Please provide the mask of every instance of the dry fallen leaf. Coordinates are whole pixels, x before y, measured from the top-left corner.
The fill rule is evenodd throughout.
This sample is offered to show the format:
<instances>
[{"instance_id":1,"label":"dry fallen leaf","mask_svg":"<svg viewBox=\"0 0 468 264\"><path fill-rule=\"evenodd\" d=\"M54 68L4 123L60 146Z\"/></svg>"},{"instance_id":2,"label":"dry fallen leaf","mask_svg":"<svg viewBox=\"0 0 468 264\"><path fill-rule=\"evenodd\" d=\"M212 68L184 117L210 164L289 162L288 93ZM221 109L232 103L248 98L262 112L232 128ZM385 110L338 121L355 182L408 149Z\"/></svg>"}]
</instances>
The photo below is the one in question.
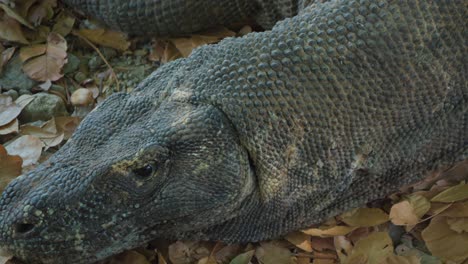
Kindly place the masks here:
<instances>
[{"instance_id":1,"label":"dry fallen leaf","mask_svg":"<svg viewBox=\"0 0 468 264\"><path fill-rule=\"evenodd\" d=\"M4 147L5 146L0 145L0 194L10 181L21 174L22 170L22 165L23 161L21 157L17 155L9 155Z\"/></svg>"},{"instance_id":2,"label":"dry fallen leaf","mask_svg":"<svg viewBox=\"0 0 468 264\"><path fill-rule=\"evenodd\" d=\"M54 81L58 80L62 77L61 70L67 61L67 45L66 41L60 34L54 33L49 33L45 50L45 53L41 55L28 60L23 66L23 71L31 78L35 80L44 82L49 80ZM42 50L42 46L40 46L36 49Z\"/></svg>"},{"instance_id":3,"label":"dry fallen leaf","mask_svg":"<svg viewBox=\"0 0 468 264\"><path fill-rule=\"evenodd\" d=\"M447 219L447 223L450 227L453 230L460 234L464 232L467 233L468 231L468 218L454 218L448 217ZM468 249L468 244L467 247Z\"/></svg>"},{"instance_id":4,"label":"dry fallen leaf","mask_svg":"<svg viewBox=\"0 0 468 264\"><path fill-rule=\"evenodd\" d=\"M22 135L31 135L41 140L46 150L51 147L59 145L64 139L64 132L57 127L55 117L39 127L34 125L29 125L27 124L22 126L20 131Z\"/></svg>"},{"instance_id":5,"label":"dry fallen leaf","mask_svg":"<svg viewBox=\"0 0 468 264\"><path fill-rule=\"evenodd\" d=\"M390 218L392 223L396 225L415 225L419 222L420 218L419 218L410 202L406 200L405 200L393 205L390 212Z\"/></svg>"},{"instance_id":6,"label":"dry fallen leaf","mask_svg":"<svg viewBox=\"0 0 468 264\"><path fill-rule=\"evenodd\" d=\"M272 242L264 242L266 243L261 243L261 246L256 250L255 255L260 264L290 264L291 260L291 252L287 249L283 247L279 246Z\"/></svg>"},{"instance_id":7,"label":"dry fallen leaf","mask_svg":"<svg viewBox=\"0 0 468 264\"><path fill-rule=\"evenodd\" d=\"M8 134L15 133L19 132L19 124L18 119L14 119L14 120L7 124L3 126L0 126L0 135L6 135Z\"/></svg>"},{"instance_id":8,"label":"dry fallen leaf","mask_svg":"<svg viewBox=\"0 0 468 264\"><path fill-rule=\"evenodd\" d=\"M0 49L1 54L0 55L0 75L2 72L3 68L12 57L14 54L16 50L16 47L9 47L11 48L4 49Z\"/></svg>"},{"instance_id":9,"label":"dry fallen leaf","mask_svg":"<svg viewBox=\"0 0 468 264\"><path fill-rule=\"evenodd\" d=\"M358 228L356 227L342 226L333 226L335 227L317 228L313 228L301 231L304 233L312 236L327 237L331 237L341 235L345 235L351 232L356 229Z\"/></svg>"},{"instance_id":10,"label":"dry fallen leaf","mask_svg":"<svg viewBox=\"0 0 468 264\"><path fill-rule=\"evenodd\" d=\"M468 199L468 184L464 183L460 183L460 184L449 188L443 191L431 199L431 202L439 202L448 203L455 202L463 200Z\"/></svg>"},{"instance_id":11,"label":"dry fallen leaf","mask_svg":"<svg viewBox=\"0 0 468 264\"><path fill-rule=\"evenodd\" d=\"M450 207L439 214L440 216L459 217L468 217L468 201L463 201L465 202L460 202L452 204Z\"/></svg>"},{"instance_id":12,"label":"dry fallen leaf","mask_svg":"<svg viewBox=\"0 0 468 264\"><path fill-rule=\"evenodd\" d=\"M423 230L421 234L430 252L435 256L447 261L452 261L456 263L460 263L468 259L468 232L457 233L456 231L452 230L447 222L447 217L441 216L435 216L427 227Z\"/></svg>"},{"instance_id":13,"label":"dry fallen leaf","mask_svg":"<svg viewBox=\"0 0 468 264\"><path fill-rule=\"evenodd\" d=\"M83 29L73 32L76 34L87 39L93 43L107 47L110 47L122 51L128 50L130 43L127 39L127 37L124 33L105 29L100 28L98 29Z\"/></svg>"},{"instance_id":14,"label":"dry fallen leaf","mask_svg":"<svg viewBox=\"0 0 468 264\"><path fill-rule=\"evenodd\" d=\"M22 31L20 24L14 19L7 16L6 16L1 17L0 15L0 39L1 39L13 42L18 42L23 44L27 44L29 43L27 39L25 37Z\"/></svg>"},{"instance_id":15,"label":"dry fallen leaf","mask_svg":"<svg viewBox=\"0 0 468 264\"><path fill-rule=\"evenodd\" d=\"M289 234L284 238L288 241L293 244L297 247L307 252L312 252L312 250L311 237L301 232L294 232Z\"/></svg>"},{"instance_id":16,"label":"dry fallen leaf","mask_svg":"<svg viewBox=\"0 0 468 264\"><path fill-rule=\"evenodd\" d=\"M75 18L69 15L65 12L61 12L57 17L57 21L54 25L52 31L57 33L63 36L64 37L68 35L72 30L75 23Z\"/></svg>"},{"instance_id":17,"label":"dry fallen leaf","mask_svg":"<svg viewBox=\"0 0 468 264\"><path fill-rule=\"evenodd\" d=\"M201 259L196 263L198 264L217 264L217 262L215 258L211 256L207 257L205 257Z\"/></svg>"},{"instance_id":18,"label":"dry fallen leaf","mask_svg":"<svg viewBox=\"0 0 468 264\"><path fill-rule=\"evenodd\" d=\"M13 101L11 97L4 95L0 95L0 126L3 126L8 124L15 120L20 113L23 108L15 103Z\"/></svg>"},{"instance_id":19,"label":"dry fallen leaf","mask_svg":"<svg viewBox=\"0 0 468 264\"><path fill-rule=\"evenodd\" d=\"M20 137L12 142L5 147L8 153L12 155L16 155L20 156L23 160L22 166L25 167L31 165L36 164L39 159L42 152L43 143L36 137L28 135Z\"/></svg>"},{"instance_id":20,"label":"dry fallen leaf","mask_svg":"<svg viewBox=\"0 0 468 264\"><path fill-rule=\"evenodd\" d=\"M389 216L382 210L378 208L359 208L343 213L340 217L343 222L350 226L357 227L368 227L378 225L386 222L389 220Z\"/></svg>"},{"instance_id":21,"label":"dry fallen leaf","mask_svg":"<svg viewBox=\"0 0 468 264\"><path fill-rule=\"evenodd\" d=\"M365 263L370 264L379 263L383 260L392 255L393 255L393 249L392 240L386 232L374 232L368 236L358 241L352 251L350 256L348 256L346 263L353 264L363 264Z\"/></svg>"},{"instance_id":22,"label":"dry fallen leaf","mask_svg":"<svg viewBox=\"0 0 468 264\"><path fill-rule=\"evenodd\" d=\"M12 18L20 23L25 26L31 29L35 29L34 28L29 22L24 19L22 15L17 12L18 11L5 4L1 4L0 2L0 9L2 9L6 14L8 16Z\"/></svg>"}]
</instances>

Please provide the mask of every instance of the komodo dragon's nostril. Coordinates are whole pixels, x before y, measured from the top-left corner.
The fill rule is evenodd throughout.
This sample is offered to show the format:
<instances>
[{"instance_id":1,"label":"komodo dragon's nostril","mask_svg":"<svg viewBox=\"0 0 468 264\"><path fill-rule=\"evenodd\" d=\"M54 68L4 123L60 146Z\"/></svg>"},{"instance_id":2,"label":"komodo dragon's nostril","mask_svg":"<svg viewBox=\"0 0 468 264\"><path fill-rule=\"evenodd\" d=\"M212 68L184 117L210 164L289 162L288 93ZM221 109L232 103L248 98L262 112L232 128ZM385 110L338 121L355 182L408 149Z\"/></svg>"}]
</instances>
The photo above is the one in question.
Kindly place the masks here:
<instances>
[{"instance_id":1,"label":"komodo dragon's nostril","mask_svg":"<svg viewBox=\"0 0 468 264\"><path fill-rule=\"evenodd\" d=\"M17 234L26 234L33 230L35 227L35 225L30 223L17 223L16 225L15 223L14 229Z\"/></svg>"}]
</instances>

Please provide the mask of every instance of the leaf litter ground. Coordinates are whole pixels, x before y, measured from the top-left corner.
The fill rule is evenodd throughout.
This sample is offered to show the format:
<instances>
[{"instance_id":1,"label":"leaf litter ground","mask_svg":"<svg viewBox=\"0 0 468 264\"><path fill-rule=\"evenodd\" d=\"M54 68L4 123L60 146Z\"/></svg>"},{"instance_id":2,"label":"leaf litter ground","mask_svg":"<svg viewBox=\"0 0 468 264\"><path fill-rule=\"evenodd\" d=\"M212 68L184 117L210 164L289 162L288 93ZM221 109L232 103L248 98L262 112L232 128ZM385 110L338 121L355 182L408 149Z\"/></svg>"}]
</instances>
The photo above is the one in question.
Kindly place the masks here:
<instances>
[{"instance_id":1,"label":"leaf litter ground","mask_svg":"<svg viewBox=\"0 0 468 264\"><path fill-rule=\"evenodd\" d=\"M189 56L193 49L201 45L215 43L226 37L242 36L252 31L249 25L234 29L221 28L181 38L143 40L110 30L74 13L54 0L0 0L0 76L15 56L19 56L24 74L38 83L31 89L31 93L50 93L59 96L64 102L70 115L56 116L49 120L38 120L28 123L22 121L21 114L25 107L35 99L31 94L23 94L13 99L8 87L0 87L0 135L0 189L17 176L31 169L57 151L71 135L82 119L99 102L115 91L130 91L146 76L160 65L178 58ZM383 264L416 264L457 263L468 264L468 185L465 181L468 177L468 160L448 170L434 172L423 181L415 185L406 187L399 192L371 203L364 207L351 210L311 228L291 233L279 240L239 245L193 241L154 241L140 248L124 252L99 263L103 264L143 264L156 263L191 264L215 264L219 263L242 264L254 263L265 264L330 264L334 263ZM0 263L20 263L10 256L0 257Z\"/></svg>"}]
</instances>

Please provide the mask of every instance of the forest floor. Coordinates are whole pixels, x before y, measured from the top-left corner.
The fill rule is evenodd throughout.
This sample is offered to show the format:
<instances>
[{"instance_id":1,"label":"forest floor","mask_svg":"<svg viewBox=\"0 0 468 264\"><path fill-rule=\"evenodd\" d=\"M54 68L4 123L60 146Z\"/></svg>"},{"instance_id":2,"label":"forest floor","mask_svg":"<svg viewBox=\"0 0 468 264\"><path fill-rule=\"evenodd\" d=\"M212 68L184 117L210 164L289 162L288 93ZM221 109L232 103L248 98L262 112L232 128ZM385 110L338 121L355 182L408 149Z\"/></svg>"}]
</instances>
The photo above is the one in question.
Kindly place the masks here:
<instances>
[{"instance_id":1,"label":"forest floor","mask_svg":"<svg viewBox=\"0 0 468 264\"><path fill-rule=\"evenodd\" d=\"M189 56L193 49L201 45L215 43L226 37L239 37L253 31L249 24L233 29L221 28L181 38L163 39L130 38L124 34L107 29L100 24L70 10L54 0L23 0L13 5L14 0L0 0L0 191L15 177L31 169L57 151L69 138L82 119L101 101L114 92L123 91L129 92L142 80L161 65L177 58ZM139 248L121 253L99 263L139 264L158 263L188 264L192 263L203 264L229 263L234 264L260 263L265 264L329 264L334 263L405 264L468 263L468 185L462 179L467 179L468 161L446 171L432 172L425 181L405 188L394 194L332 218L322 224L292 233L279 240L239 245L228 245L221 243L186 241L155 241ZM0 263L20 263L8 256L0 259Z\"/></svg>"}]
</instances>

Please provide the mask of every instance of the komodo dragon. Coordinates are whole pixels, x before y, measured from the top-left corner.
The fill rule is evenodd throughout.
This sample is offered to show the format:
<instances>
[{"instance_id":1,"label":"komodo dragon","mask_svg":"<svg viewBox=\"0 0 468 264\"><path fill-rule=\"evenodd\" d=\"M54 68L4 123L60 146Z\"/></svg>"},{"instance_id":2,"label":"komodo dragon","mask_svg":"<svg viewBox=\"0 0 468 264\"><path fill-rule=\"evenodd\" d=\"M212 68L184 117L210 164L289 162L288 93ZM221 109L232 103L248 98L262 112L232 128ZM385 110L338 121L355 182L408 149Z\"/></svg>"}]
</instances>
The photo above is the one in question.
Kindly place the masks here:
<instances>
[{"instance_id":1,"label":"komodo dragon","mask_svg":"<svg viewBox=\"0 0 468 264\"><path fill-rule=\"evenodd\" d=\"M46 162L12 182L3 193L0 204L0 244L6 250L30 263L89 263L157 238L211 240L234 242L258 241L277 237L311 225L344 211L385 195L401 186L421 179L424 172L453 164L468 157L467 18L467 1L365 0L334 0L303 7L305 2L281 0L136 0L80 1L67 0L69 4L101 18L114 27L135 33L182 34L210 25L234 22L235 18L252 17L267 27L270 21L299 13L276 24L273 30L225 40L218 44L199 48L189 57L164 65L145 80L131 93L118 93L111 96L85 118L70 141ZM189 26L198 20L202 24Z\"/></svg>"}]
</instances>

